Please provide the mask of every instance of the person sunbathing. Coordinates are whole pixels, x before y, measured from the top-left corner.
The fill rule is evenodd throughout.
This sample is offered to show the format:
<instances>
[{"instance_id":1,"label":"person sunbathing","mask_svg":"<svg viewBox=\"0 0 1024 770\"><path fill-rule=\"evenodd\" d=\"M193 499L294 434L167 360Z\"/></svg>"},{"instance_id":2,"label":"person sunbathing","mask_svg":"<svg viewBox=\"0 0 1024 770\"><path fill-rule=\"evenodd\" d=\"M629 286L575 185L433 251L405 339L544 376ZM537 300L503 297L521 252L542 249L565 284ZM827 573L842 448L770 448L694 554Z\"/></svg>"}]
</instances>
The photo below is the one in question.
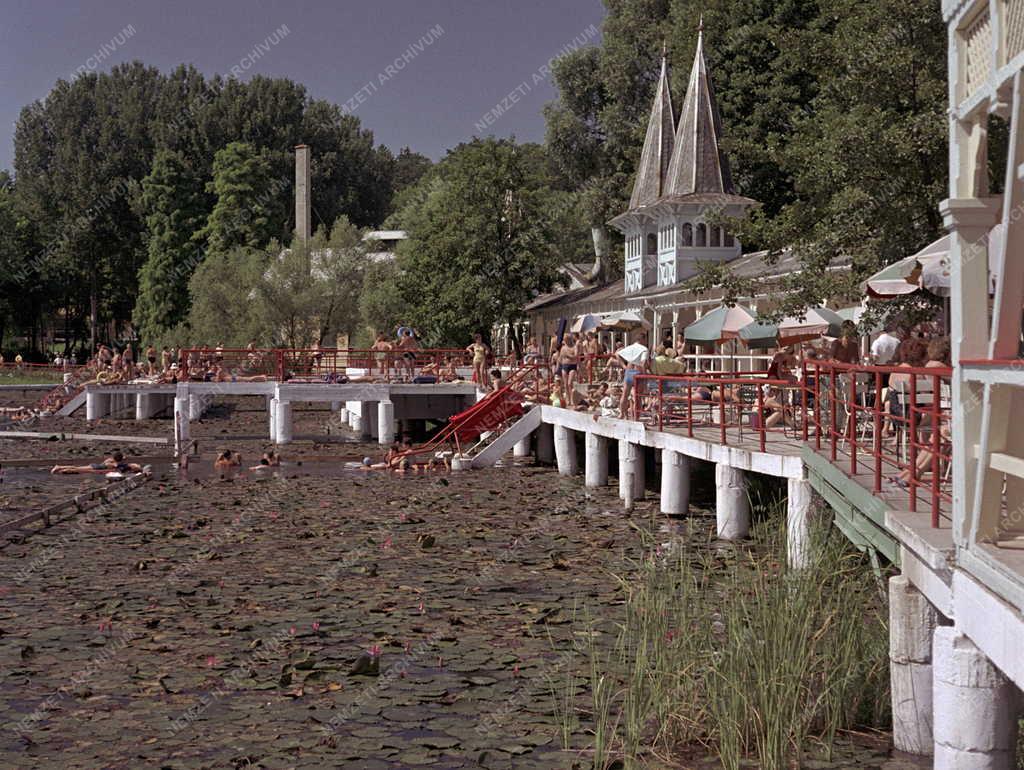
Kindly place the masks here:
<instances>
[{"instance_id":1,"label":"person sunbathing","mask_svg":"<svg viewBox=\"0 0 1024 770\"><path fill-rule=\"evenodd\" d=\"M50 474L104 474L113 472L122 473L137 473L143 470L142 465L127 462L120 451L113 451L99 463L95 463L85 466L72 466L56 465L51 469Z\"/></svg>"}]
</instances>

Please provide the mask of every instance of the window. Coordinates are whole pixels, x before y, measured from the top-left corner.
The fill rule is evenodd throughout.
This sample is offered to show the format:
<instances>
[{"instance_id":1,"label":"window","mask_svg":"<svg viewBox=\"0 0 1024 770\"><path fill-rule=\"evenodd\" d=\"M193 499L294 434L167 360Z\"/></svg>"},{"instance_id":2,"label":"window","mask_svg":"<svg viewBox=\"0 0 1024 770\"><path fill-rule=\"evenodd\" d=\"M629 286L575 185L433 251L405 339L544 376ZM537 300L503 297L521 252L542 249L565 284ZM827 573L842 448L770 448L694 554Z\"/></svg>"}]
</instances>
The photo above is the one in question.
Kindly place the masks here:
<instances>
[{"instance_id":1,"label":"window","mask_svg":"<svg viewBox=\"0 0 1024 770\"><path fill-rule=\"evenodd\" d=\"M721 228L715 227L710 227L710 247L719 247L721 244Z\"/></svg>"},{"instance_id":2,"label":"window","mask_svg":"<svg viewBox=\"0 0 1024 770\"><path fill-rule=\"evenodd\" d=\"M693 245L693 229L691 224L687 222L682 225L682 247L689 247Z\"/></svg>"},{"instance_id":3,"label":"window","mask_svg":"<svg viewBox=\"0 0 1024 770\"><path fill-rule=\"evenodd\" d=\"M728 247L735 247L735 241L733 236L730 232L723 230L723 246Z\"/></svg>"},{"instance_id":4,"label":"window","mask_svg":"<svg viewBox=\"0 0 1024 770\"><path fill-rule=\"evenodd\" d=\"M699 247L703 247L707 246L706 227L705 223L699 223L696 228L696 233L695 246Z\"/></svg>"},{"instance_id":5,"label":"window","mask_svg":"<svg viewBox=\"0 0 1024 770\"><path fill-rule=\"evenodd\" d=\"M658 249L658 240L655 234L652 233L647 236L647 254L653 254L657 253Z\"/></svg>"}]
</instances>

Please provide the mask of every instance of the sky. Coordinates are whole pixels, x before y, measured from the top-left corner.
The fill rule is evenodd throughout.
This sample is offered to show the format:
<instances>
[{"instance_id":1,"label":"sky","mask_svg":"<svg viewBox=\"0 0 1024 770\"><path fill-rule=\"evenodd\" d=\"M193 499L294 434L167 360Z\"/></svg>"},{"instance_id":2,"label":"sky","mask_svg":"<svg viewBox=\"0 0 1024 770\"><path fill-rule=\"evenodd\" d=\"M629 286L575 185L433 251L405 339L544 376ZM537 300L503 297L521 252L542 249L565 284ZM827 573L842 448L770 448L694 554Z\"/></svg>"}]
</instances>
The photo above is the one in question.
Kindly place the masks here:
<instances>
[{"instance_id":1,"label":"sky","mask_svg":"<svg viewBox=\"0 0 1024 770\"><path fill-rule=\"evenodd\" d=\"M305 85L309 95L347 106L376 137L396 152L405 145L434 159L474 135L516 136L521 141L542 141L544 134L542 106L556 96L546 64L568 46L598 43L605 9L601 0L294 0L149 0L86 2L43 0L0 0L0 169L13 168L13 128L22 106L45 96L58 78L70 79L78 69L105 71L120 62L139 60L167 71L180 63L191 63L207 75L237 73L244 81L254 74L287 77Z\"/></svg>"}]
</instances>

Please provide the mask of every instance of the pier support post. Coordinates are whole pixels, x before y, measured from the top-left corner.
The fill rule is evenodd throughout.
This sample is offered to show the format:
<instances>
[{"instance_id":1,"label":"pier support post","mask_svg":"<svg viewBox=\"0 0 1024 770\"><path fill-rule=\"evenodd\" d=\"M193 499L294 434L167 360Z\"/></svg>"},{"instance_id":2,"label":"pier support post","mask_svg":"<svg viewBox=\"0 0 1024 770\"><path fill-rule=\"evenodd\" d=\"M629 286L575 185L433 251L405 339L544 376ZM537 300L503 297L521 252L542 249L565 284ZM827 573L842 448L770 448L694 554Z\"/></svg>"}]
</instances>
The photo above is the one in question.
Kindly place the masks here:
<instances>
[{"instance_id":1,"label":"pier support post","mask_svg":"<svg viewBox=\"0 0 1024 770\"><path fill-rule=\"evenodd\" d=\"M529 457L531 454L531 436L528 435L515 444L513 450L513 456L519 458Z\"/></svg>"},{"instance_id":2,"label":"pier support post","mask_svg":"<svg viewBox=\"0 0 1024 770\"><path fill-rule=\"evenodd\" d=\"M204 405L205 398L197 394L189 394L189 410L190 420L200 420L204 411Z\"/></svg>"},{"instance_id":3,"label":"pier support post","mask_svg":"<svg viewBox=\"0 0 1024 770\"><path fill-rule=\"evenodd\" d=\"M1015 749L1018 717L1016 688L967 637L951 626L940 626L935 631L933 637L934 769L939 770L1012 770L1015 766Z\"/></svg>"},{"instance_id":4,"label":"pier support post","mask_svg":"<svg viewBox=\"0 0 1024 770\"><path fill-rule=\"evenodd\" d=\"M809 519L811 504L811 485L806 479L788 478L787 512L787 559L790 567L800 569L806 568L811 563Z\"/></svg>"},{"instance_id":5,"label":"pier support post","mask_svg":"<svg viewBox=\"0 0 1024 770\"><path fill-rule=\"evenodd\" d=\"M559 474L565 476L575 475L578 469L574 432L561 425L554 425L554 441L557 464Z\"/></svg>"},{"instance_id":6,"label":"pier support post","mask_svg":"<svg viewBox=\"0 0 1024 770\"><path fill-rule=\"evenodd\" d=\"M716 466L716 505L717 537L726 540L735 540L745 538L749 535L750 523L750 509L746 486L746 476L744 471L720 462Z\"/></svg>"},{"instance_id":7,"label":"pier support post","mask_svg":"<svg viewBox=\"0 0 1024 770\"><path fill-rule=\"evenodd\" d=\"M288 401L278 400L275 410L276 444L285 444L290 443L293 439L292 403Z\"/></svg>"},{"instance_id":8,"label":"pier support post","mask_svg":"<svg viewBox=\"0 0 1024 770\"><path fill-rule=\"evenodd\" d=\"M661 512L665 514L687 514L689 506L690 486L690 467L689 458L681 453L673 450L663 449L661 455L661 481L660 504Z\"/></svg>"},{"instance_id":9,"label":"pier support post","mask_svg":"<svg viewBox=\"0 0 1024 770\"><path fill-rule=\"evenodd\" d=\"M92 421L106 417L110 411L110 395L93 390L89 390L86 396L86 420Z\"/></svg>"},{"instance_id":10,"label":"pier support post","mask_svg":"<svg viewBox=\"0 0 1024 770\"><path fill-rule=\"evenodd\" d=\"M586 432L585 437L585 486L593 488L607 486L609 477L608 460L609 455L607 438L592 432Z\"/></svg>"},{"instance_id":11,"label":"pier support post","mask_svg":"<svg viewBox=\"0 0 1024 770\"><path fill-rule=\"evenodd\" d=\"M933 750L932 705L933 668L932 663L932 639L938 620L938 613L921 592L903 574L889 578L890 670L894 745L896 749L917 755L931 755Z\"/></svg>"},{"instance_id":12,"label":"pier support post","mask_svg":"<svg viewBox=\"0 0 1024 770\"><path fill-rule=\"evenodd\" d=\"M185 452L190 439L189 410L188 397L175 397L174 402L173 415L174 429L175 455L179 457Z\"/></svg>"},{"instance_id":13,"label":"pier support post","mask_svg":"<svg viewBox=\"0 0 1024 770\"><path fill-rule=\"evenodd\" d=\"M277 444L277 415L278 399L275 397L270 397L268 401L268 411L269 433L270 441Z\"/></svg>"},{"instance_id":14,"label":"pier support post","mask_svg":"<svg viewBox=\"0 0 1024 770\"><path fill-rule=\"evenodd\" d=\"M537 430L537 459L538 463L549 465L553 464L555 459L555 455L553 431L553 425L546 423L542 423Z\"/></svg>"},{"instance_id":15,"label":"pier support post","mask_svg":"<svg viewBox=\"0 0 1024 770\"><path fill-rule=\"evenodd\" d=\"M378 402L374 401L372 402L363 402L363 426L362 437L368 439L378 439Z\"/></svg>"},{"instance_id":16,"label":"pier support post","mask_svg":"<svg viewBox=\"0 0 1024 770\"><path fill-rule=\"evenodd\" d=\"M619 495L621 499L630 503L644 498L645 483L643 447L620 438L618 447L619 465ZM628 489L632 480L632 490ZM627 494L627 490L631 491L631 494Z\"/></svg>"},{"instance_id":17,"label":"pier support post","mask_svg":"<svg viewBox=\"0 0 1024 770\"><path fill-rule=\"evenodd\" d=\"M138 392L135 397L135 420L139 421L149 419L152 417L156 410L154 405L157 400L157 395L153 394Z\"/></svg>"},{"instance_id":18,"label":"pier support post","mask_svg":"<svg viewBox=\"0 0 1024 770\"><path fill-rule=\"evenodd\" d=\"M389 445L394 441L395 437L394 405L391 400L378 402L377 408L378 438L378 443L385 446Z\"/></svg>"}]
</instances>

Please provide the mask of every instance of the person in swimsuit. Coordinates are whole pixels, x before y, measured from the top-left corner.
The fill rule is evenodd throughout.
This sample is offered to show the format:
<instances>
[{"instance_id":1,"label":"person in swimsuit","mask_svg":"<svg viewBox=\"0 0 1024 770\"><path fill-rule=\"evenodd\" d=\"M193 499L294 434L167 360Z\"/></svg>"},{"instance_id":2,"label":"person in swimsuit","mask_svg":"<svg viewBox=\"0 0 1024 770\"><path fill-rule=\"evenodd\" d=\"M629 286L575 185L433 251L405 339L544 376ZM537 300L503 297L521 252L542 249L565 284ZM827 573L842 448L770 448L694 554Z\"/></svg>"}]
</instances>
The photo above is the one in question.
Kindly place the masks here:
<instances>
[{"instance_id":1,"label":"person in swimsuit","mask_svg":"<svg viewBox=\"0 0 1024 770\"><path fill-rule=\"evenodd\" d=\"M415 370L416 356L414 351L420 348L415 336L414 330L410 328L406 328L403 334L398 341L397 347L401 352L400 364L406 369L408 381L412 381L415 374Z\"/></svg>"},{"instance_id":2,"label":"person in swimsuit","mask_svg":"<svg viewBox=\"0 0 1024 770\"><path fill-rule=\"evenodd\" d=\"M383 333L378 333L375 341L371 348L375 352L373 356L378 366L380 375L386 376L388 371L388 353L392 348L391 344Z\"/></svg>"},{"instance_id":3,"label":"person in swimsuit","mask_svg":"<svg viewBox=\"0 0 1024 770\"><path fill-rule=\"evenodd\" d=\"M480 387L486 388L488 384L488 378L486 364L487 355L489 351L488 347L483 341L482 333L474 333L474 342L465 349L472 354L473 381Z\"/></svg>"},{"instance_id":4,"label":"person in swimsuit","mask_svg":"<svg viewBox=\"0 0 1024 770\"><path fill-rule=\"evenodd\" d=\"M156 349L151 345L147 347L145 352L148 363L148 374L151 376L156 373L155 366L157 358L156 357Z\"/></svg>"},{"instance_id":5,"label":"person in swimsuit","mask_svg":"<svg viewBox=\"0 0 1024 770\"><path fill-rule=\"evenodd\" d=\"M241 466L241 456L237 453L229 449L224 449L217 457L214 462L214 471L220 474L220 479L229 479L233 477L234 470Z\"/></svg>"},{"instance_id":6,"label":"person in swimsuit","mask_svg":"<svg viewBox=\"0 0 1024 770\"><path fill-rule=\"evenodd\" d=\"M135 463L130 463L126 461L123 454L119 451L113 451L103 461L85 466L66 466L56 465L51 469L50 474L92 474L116 472L125 473L142 471L142 466Z\"/></svg>"},{"instance_id":7,"label":"person in swimsuit","mask_svg":"<svg viewBox=\"0 0 1024 770\"><path fill-rule=\"evenodd\" d=\"M558 369L562 382L567 404L571 408L575 402L575 385L578 377L579 347L574 335L567 335L558 354Z\"/></svg>"},{"instance_id":8,"label":"person in swimsuit","mask_svg":"<svg viewBox=\"0 0 1024 770\"><path fill-rule=\"evenodd\" d=\"M647 336L645 332L640 332L636 341L646 348L639 357L630 362L624 361L624 384L620 404L620 417L627 420L630 397L634 384L636 375L641 374L648 370L650 353L647 349Z\"/></svg>"}]
</instances>

